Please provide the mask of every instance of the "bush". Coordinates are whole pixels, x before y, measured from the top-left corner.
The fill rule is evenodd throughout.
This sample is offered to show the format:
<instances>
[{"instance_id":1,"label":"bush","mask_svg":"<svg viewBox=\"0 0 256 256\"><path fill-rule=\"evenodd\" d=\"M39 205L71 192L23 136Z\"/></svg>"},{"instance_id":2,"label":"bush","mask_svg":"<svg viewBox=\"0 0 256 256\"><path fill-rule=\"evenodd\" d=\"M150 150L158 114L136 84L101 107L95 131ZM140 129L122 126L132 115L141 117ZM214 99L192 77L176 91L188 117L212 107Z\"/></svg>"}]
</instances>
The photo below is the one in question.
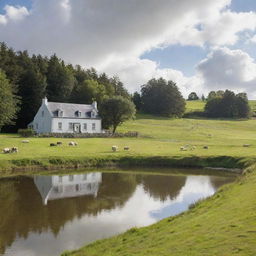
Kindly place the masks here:
<instances>
[{"instance_id":1,"label":"bush","mask_svg":"<svg viewBox=\"0 0 256 256\"><path fill-rule=\"evenodd\" d=\"M31 129L20 129L19 128L18 133L21 137L31 137L35 135L35 131Z\"/></svg>"}]
</instances>

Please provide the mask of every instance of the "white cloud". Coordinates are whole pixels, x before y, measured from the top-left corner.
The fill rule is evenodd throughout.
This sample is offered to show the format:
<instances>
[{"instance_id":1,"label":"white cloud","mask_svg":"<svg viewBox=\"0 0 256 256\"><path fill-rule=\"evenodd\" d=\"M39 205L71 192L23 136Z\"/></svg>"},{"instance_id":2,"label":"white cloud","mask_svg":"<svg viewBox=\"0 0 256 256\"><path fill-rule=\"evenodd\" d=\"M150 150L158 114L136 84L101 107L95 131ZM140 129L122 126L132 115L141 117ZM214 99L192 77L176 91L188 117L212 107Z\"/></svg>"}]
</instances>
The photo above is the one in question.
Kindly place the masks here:
<instances>
[{"instance_id":1,"label":"white cloud","mask_svg":"<svg viewBox=\"0 0 256 256\"><path fill-rule=\"evenodd\" d=\"M30 11L23 7L5 6L5 15L0 15L0 41L5 41L9 45L18 50L26 49L33 53L48 55L55 53L68 62L75 64L80 64L86 67L94 66L96 69L118 75L128 88L133 91L153 77L161 76L176 81L185 95L192 90L198 91L200 94L204 89L201 84L206 84L211 78L207 78L203 72L193 77L185 77L181 71L170 69L160 69L156 62L139 58L142 54L156 47L163 47L171 44L198 45L202 47L209 44L214 46L233 45L239 40L238 33L247 30L256 30L256 16L255 12L239 13L231 12L228 8L232 0L195 0L191 1L183 0L129 0L125 1L115 0L102 1L88 0L78 0L74 1L68 0L33 0L33 5ZM246 72L242 75L250 77L251 72ZM230 76L231 72L226 70L226 76Z\"/></svg>"},{"instance_id":2,"label":"white cloud","mask_svg":"<svg viewBox=\"0 0 256 256\"><path fill-rule=\"evenodd\" d=\"M5 13L5 15L1 15L2 17L2 19L6 20L2 23L6 24L11 21L19 21L23 19L27 16L29 15L29 13L26 7L24 7L16 6L18 7L7 5L4 7ZM1 21L0 19L0 23L1 25Z\"/></svg>"},{"instance_id":3,"label":"white cloud","mask_svg":"<svg viewBox=\"0 0 256 256\"><path fill-rule=\"evenodd\" d=\"M256 96L256 90L255 86L256 82L256 64L254 60L247 53L240 50L231 50L227 48L217 48L212 51L205 60L201 61L197 67L198 73L201 77L205 87L209 90L230 89L240 92L242 91L249 92L251 95Z\"/></svg>"}]
</instances>

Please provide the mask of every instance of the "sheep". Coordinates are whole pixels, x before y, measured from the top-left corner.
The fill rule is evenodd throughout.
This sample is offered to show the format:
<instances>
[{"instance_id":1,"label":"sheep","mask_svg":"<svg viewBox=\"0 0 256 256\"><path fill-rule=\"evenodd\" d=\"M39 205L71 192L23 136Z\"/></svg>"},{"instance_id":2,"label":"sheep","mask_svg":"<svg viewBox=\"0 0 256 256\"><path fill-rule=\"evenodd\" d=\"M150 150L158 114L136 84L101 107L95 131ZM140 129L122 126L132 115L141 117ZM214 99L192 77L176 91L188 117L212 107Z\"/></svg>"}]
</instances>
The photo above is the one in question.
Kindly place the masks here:
<instances>
[{"instance_id":1,"label":"sheep","mask_svg":"<svg viewBox=\"0 0 256 256\"><path fill-rule=\"evenodd\" d=\"M53 147L58 145L54 143L50 143L50 147Z\"/></svg>"},{"instance_id":2,"label":"sheep","mask_svg":"<svg viewBox=\"0 0 256 256\"><path fill-rule=\"evenodd\" d=\"M129 149L129 146L124 146L124 150L127 151L129 151L130 147Z\"/></svg>"},{"instance_id":3,"label":"sheep","mask_svg":"<svg viewBox=\"0 0 256 256\"><path fill-rule=\"evenodd\" d=\"M9 148L4 148L3 151L4 154L11 153L11 149Z\"/></svg>"},{"instance_id":4,"label":"sheep","mask_svg":"<svg viewBox=\"0 0 256 256\"><path fill-rule=\"evenodd\" d=\"M187 151L187 148L185 146L181 146L180 149L180 151Z\"/></svg>"},{"instance_id":5,"label":"sheep","mask_svg":"<svg viewBox=\"0 0 256 256\"><path fill-rule=\"evenodd\" d=\"M208 149L208 146L203 146L203 149Z\"/></svg>"},{"instance_id":6,"label":"sheep","mask_svg":"<svg viewBox=\"0 0 256 256\"><path fill-rule=\"evenodd\" d=\"M29 143L29 140L22 140L22 143Z\"/></svg>"},{"instance_id":7,"label":"sheep","mask_svg":"<svg viewBox=\"0 0 256 256\"><path fill-rule=\"evenodd\" d=\"M58 146L62 145L62 142L57 142L57 145L60 145Z\"/></svg>"},{"instance_id":8,"label":"sheep","mask_svg":"<svg viewBox=\"0 0 256 256\"><path fill-rule=\"evenodd\" d=\"M112 151L114 152L118 151L118 146L112 146Z\"/></svg>"},{"instance_id":9,"label":"sheep","mask_svg":"<svg viewBox=\"0 0 256 256\"><path fill-rule=\"evenodd\" d=\"M10 153L18 153L18 147L13 147L10 149Z\"/></svg>"},{"instance_id":10,"label":"sheep","mask_svg":"<svg viewBox=\"0 0 256 256\"><path fill-rule=\"evenodd\" d=\"M78 143L73 141L71 141L71 143L70 141L68 145L71 146L78 146Z\"/></svg>"},{"instance_id":11,"label":"sheep","mask_svg":"<svg viewBox=\"0 0 256 256\"><path fill-rule=\"evenodd\" d=\"M248 144L244 144L243 147L250 147L252 145Z\"/></svg>"}]
</instances>

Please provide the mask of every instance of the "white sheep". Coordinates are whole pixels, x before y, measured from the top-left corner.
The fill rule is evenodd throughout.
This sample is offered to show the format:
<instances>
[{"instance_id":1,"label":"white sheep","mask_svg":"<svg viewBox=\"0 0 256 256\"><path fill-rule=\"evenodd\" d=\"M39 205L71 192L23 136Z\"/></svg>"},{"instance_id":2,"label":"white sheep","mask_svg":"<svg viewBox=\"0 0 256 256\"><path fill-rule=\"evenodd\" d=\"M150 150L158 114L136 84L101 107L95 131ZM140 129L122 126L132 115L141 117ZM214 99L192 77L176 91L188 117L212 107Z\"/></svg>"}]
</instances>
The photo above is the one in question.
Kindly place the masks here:
<instances>
[{"instance_id":1,"label":"white sheep","mask_svg":"<svg viewBox=\"0 0 256 256\"><path fill-rule=\"evenodd\" d=\"M118 151L118 146L112 146L112 151L114 152Z\"/></svg>"},{"instance_id":2,"label":"white sheep","mask_svg":"<svg viewBox=\"0 0 256 256\"><path fill-rule=\"evenodd\" d=\"M29 143L29 140L22 140L22 143Z\"/></svg>"},{"instance_id":3,"label":"white sheep","mask_svg":"<svg viewBox=\"0 0 256 256\"><path fill-rule=\"evenodd\" d=\"M11 153L11 149L9 148L4 148L3 151L4 154Z\"/></svg>"},{"instance_id":4,"label":"white sheep","mask_svg":"<svg viewBox=\"0 0 256 256\"><path fill-rule=\"evenodd\" d=\"M187 148L185 146L181 146L180 149L180 151L187 151Z\"/></svg>"}]
</instances>

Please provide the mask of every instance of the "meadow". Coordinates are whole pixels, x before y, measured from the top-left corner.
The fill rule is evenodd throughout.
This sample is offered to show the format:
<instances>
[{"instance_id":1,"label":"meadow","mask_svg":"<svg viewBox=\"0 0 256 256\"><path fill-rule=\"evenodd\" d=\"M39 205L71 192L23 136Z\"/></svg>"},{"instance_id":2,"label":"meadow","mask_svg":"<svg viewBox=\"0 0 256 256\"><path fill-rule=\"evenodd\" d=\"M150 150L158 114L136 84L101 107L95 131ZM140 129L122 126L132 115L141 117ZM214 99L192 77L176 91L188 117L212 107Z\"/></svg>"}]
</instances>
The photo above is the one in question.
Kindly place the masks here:
<instances>
[{"instance_id":1,"label":"meadow","mask_svg":"<svg viewBox=\"0 0 256 256\"><path fill-rule=\"evenodd\" d=\"M114 159L128 158L133 159L159 157L172 159L176 158L195 157L206 158L223 156L237 158L254 158L256 152L255 119L245 120L197 119L190 119L186 118L178 119L172 119L147 115L138 114L135 120L128 121L118 128L118 132L136 131L140 134L138 138L100 138L72 139L40 138L29 138L30 144L22 143L23 138L15 134L0 134L0 149L7 147L19 147L19 154L0 154L0 169L4 170L15 167L22 167L32 165L48 166L52 164L60 164L71 163L71 160L80 162L84 159L91 159L105 161ZM187 102L187 111L202 109L204 102ZM181 151L180 148L185 145L194 146L194 150ZM78 144L77 148L68 146L68 142L74 139ZM50 143L55 143L62 140L63 145L56 147L50 147ZM113 145L118 146L119 150L113 153L111 149ZM123 150L124 146L129 146L131 150L127 151ZM249 147L244 147L245 144L249 144ZM205 145L209 149L204 149Z\"/></svg>"}]
</instances>

